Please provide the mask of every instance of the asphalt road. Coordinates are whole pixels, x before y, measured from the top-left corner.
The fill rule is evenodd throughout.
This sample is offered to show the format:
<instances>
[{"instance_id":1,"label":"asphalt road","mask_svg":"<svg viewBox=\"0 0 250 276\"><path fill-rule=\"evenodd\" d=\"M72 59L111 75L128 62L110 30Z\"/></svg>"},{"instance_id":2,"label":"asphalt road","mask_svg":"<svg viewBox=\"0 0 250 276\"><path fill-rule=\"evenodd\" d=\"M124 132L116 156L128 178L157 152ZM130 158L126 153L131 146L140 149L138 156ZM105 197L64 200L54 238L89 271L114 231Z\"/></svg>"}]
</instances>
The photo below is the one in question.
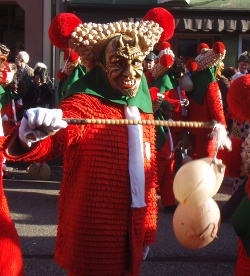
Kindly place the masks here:
<instances>
[{"instance_id":1,"label":"asphalt road","mask_svg":"<svg viewBox=\"0 0 250 276\"><path fill-rule=\"evenodd\" d=\"M24 165L22 169L12 166L9 175L15 179L4 180L4 188L7 198L12 218L15 224L20 238L26 276L63 276L68 274L56 264L53 259L57 226L57 202L60 185L61 169L59 166L52 167L52 175L50 181L41 181L39 178L31 180L27 175ZM147 259L142 264L140 276L163 276L167 275L174 276L218 275L223 276L229 276L234 274L237 257L237 237L234 232L230 222L222 222L217 238L210 244L204 248L199 250L190 250L183 247L175 238L172 227L172 222L173 214L168 214L164 213L159 200L159 208L157 238L157 245L151 246ZM229 181L225 181L215 199L221 207L229 197L232 189L232 183Z\"/></svg>"}]
</instances>

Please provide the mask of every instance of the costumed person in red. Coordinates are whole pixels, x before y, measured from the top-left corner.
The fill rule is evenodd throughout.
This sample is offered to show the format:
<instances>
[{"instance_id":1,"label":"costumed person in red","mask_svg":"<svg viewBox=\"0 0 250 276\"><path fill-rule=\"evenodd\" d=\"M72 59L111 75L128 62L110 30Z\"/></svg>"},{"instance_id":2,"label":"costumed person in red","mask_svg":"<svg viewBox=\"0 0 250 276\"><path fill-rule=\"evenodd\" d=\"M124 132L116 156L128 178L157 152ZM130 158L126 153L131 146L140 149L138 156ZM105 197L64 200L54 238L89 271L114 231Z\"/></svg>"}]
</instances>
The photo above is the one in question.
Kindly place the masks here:
<instances>
[{"instance_id":1,"label":"costumed person in red","mask_svg":"<svg viewBox=\"0 0 250 276\"><path fill-rule=\"evenodd\" d=\"M249 132L250 124L248 120L243 120L236 115L238 114L233 114L233 113L228 107L228 112L232 120L232 124L230 136L231 138L234 137L238 137L243 139L244 141L248 136ZM235 178L234 177L234 181L232 193L235 193L241 185L244 185L248 177L247 177L243 176L245 177ZM244 74L238 72L232 76L232 81L231 83L241 76L244 76Z\"/></svg>"},{"instance_id":2,"label":"costumed person in red","mask_svg":"<svg viewBox=\"0 0 250 276\"><path fill-rule=\"evenodd\" d=\"M11 219L6 197L4 193L3 184L3 175L4 174L0 173L0 276L24 276L23 261L20 246L20 241L14 224ZM4 94L5 93L2 87L9 83L8 78L6 71L1 69L6 69L8 73L11 73L7 63L5 62L9 53L9 49L4 45L0 44L0 84L0 94L2 89ZM3 166L7 167L4 163L4 151L3 144L6 138L3 132L1 115L0 117L0 172L4 171Z\"/></svg>"},{"instance_id":3,"label":"costumed person in red","mask_svg":"<svg viewBox=\"0 0 250 276\"><path fill-rule=\"evenodd\" d=\"M226 51L224 44L220 42L217 42L213 45L213 49L209 49L208 45L204 43L200 44L197 50L199 54L194 60L187 60L186 67L190 72L195 71L190 77L193 82L194 87L192 91L186 93L189 101L188 110L188 115L187 119L190 121L195 121L208 122L214 120L226 126L221 97L218 83L216 80L216 75L219 74L223 66L222 60L224 59ZM191 147L192 147L190 155L193 159L199 159L205 157L213 157L214 153L214 150L212 146L212 142L209 136L211 130L191 128L189 129L191 140Z\"/></svg>"},{"instance_id":4,"label":"costumed person in red","mask_svg":"<svg viewBox=\"0 0 250 276\"><path fill-rule=\"evenodd\" d=\"M3 119L3 125L4 135L7 136L11 130L17 120L16 116L16 112L14 96L14 92L10 84L12 81L14 77L14 72L12 71L7 59L10 50L5 46L1 44L0 47L0 102L1 108L0 106L2 121Z\"/></svg>"},{"instance_id":5,"label":"costumed person in red","mask_svg":"<svg viewBox=\"0 0 250 276\"><path fill-rule=\"evenodd\" d=\"M20 241L14 223L12 222L8 205L6 195L5 197L3 186L3 178L1 173L0 176L0 276L24 276L23 262L20 245ZM4 158L4 154L3 145L6 137L0 137L0 171L2 171L2 166Z\"/></svg>"},{"instance_id":6,"label":"costumed person in red","mask_svg":"<svg viewBox=\"0 0 250 276\"><path fill-rule=\"evenodd\" d=\"M7 136L11 130L16 124L17 119L16 114L16 109L20 107L22 103L22 101L19 106L19 101L14 99L17 94L19 89L20 88L14 87L13 83L15 71L10 64L6 61L10 51L5 45L0 44L0 103L1 117L0 115L1 123L1 132L0 136ZM4 177L7 177L8 169L5 163L5 158L2 166L3 170L2 171Z\"/></svg>"},{"instance_id":7,"label":"costumed person in red","mask_svg":"<svg viewBox=\"0 0 250 276\"><path fill-rule=\"evenodd\" d=\"M156 196L155 127L148 125L114 125L112 119L123 119L146 120L154 120L152 104L142 65L143 60L157 42L163 30L158 23L151 21L129 23L117 22L106 24L83 23L74 14L64 13L53 18L49 30L50 41L58 48L70 47L79 55L88 73L71 85L64 99L57 109L36 108L27 110L20 126L16 127L6 141L6 155L9 159L19 161L45 161L63 155L63 177L59 196L58 229L55 253L55 261L68 271L68 275L128 275L139 276L141 261L146 258L150 244L156 243L157 200ZM79 125L66 123L62 118L82 118L93 119L97 124ZM26 148L21 152L17 152L19 142ZM108 124L99 124L99 119L107 119Z\"/></svg>"},{"instance_id":8,"label":"costumed person in red","mask_svg":"<svg viewBox=\"0 0 250 276\"><path fill-rule=\"evenodd\" d=\"M145 15L144 20L154 20L159 23L159 21L168 26L168 32L162 34L158 48L159 53L157 61L151 69L145 72L150 91L153 104L154 114L155 120L167 120L172 117L174 120L183 119L186 115L185 107L180 104L185 102L185 92L180 90L177 78L178 75L175 69L177 64L174 64L174 55L167 40L171 38L174 32L175 25L173 15L163 8L156 8L151 10ZM178 144L178 138L177 127L175 130L173 135L172 129L162 126L156 128L157 167L157 182L161 198L161 203L164 208L164 212L173 213L176 208L175 199L173 192L173 182L175 171L175 167L177 156L177 152L173 152L174 147Z\"/></svg>"},{"instance_id":9,"label":"costumed person in red","mask_svg":"<svg viewBox=\"0 0 250 276\"><path fill-rule=\"evenodd\" d=\"M86 69L85 67L81 65L81 61L77 53L71 48L66 48L64 54L64 61L61 69L58 70L57 75L58 78L60 82L59 85L59 102L61 102L65 96L70 86L78 79L86 74Z\"/></svg>"},{"instance_id":10,"label":"costumed person in red","mask_svg":"<svg viewBox=\"0 0 250 276\"><path fill-rule=\"evenodd\" d=\"M249 179L246 188L246 194L239 204L232 217L232 223L235 231L239 238L238 253L238 257L235 274L237 276L250 275L250 186ZM249 148L250 142L250 134L245 140L238 137L231 137L232 145L232 151L228 152L227 150L219 151L218 156L226 166L226 170L225 174L230 177L250 176L250 167L249 156L250 152ZM227 99L229 107L233 114L237 114L237 117L244 121L250 119L250 75L247 74L235 80L231 85L228 92Z\"/></svg>"}]
</instances>

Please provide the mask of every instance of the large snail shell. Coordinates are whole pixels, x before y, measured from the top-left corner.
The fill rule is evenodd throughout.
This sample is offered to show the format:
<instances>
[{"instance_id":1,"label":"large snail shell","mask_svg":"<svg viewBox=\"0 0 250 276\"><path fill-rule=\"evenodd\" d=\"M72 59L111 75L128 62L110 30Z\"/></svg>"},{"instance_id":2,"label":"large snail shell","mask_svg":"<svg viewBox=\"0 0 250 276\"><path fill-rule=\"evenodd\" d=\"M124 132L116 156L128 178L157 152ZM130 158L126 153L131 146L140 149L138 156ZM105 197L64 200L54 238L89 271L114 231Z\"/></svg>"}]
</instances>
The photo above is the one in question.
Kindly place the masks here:
<instances>
[{"instance_id":1,"label":"large snail shell","mask_svg":"<svg viewBox=\"0 0 250 276\"><path fill-rule=\"evenodd\" d=\"M183 204L179 204L174 214L173 219L173 227L174 233L178 241L185 247L191 249L199 249L206 246L213 241L217 234L220 226L220 211L218 206L216 202L211 198L209 198L206 203L201 206L187 206Z\"/></svg>"},{"instance_id":2,"label":"large snail shell","mask_svg":"<svg viewBox=\"0 0 250 276\"><path fill-rule=\"evenodd\" d=\"M174 179L173 188L174 194L177 201L183 204L191 206L196 206L203 205L208 199L216 194L219 189L223 179L224 175L224 170L220 171L219 165L212 163L212 158L203 158L201 159L195 160L188 162L181 167L178 171ZM221 166L224 166L221 161L222 160L217 160Z\"/></svg>"},{"instance_id":3,"label":"large snail shell","mask_svg":"<svg viewBox=\"0 0 250 276\"><path fill-rule=\"evenodd\" d=\"M51 174L51 170L50 167L46 164L48 163L43 163L40 168L39 175L42 180L47 180L49 179Z\"/></svg>"},{"instance_id":4,"label":"large snail shell","mask_svg":"<svg viewBox=\"0 0 250 276\"><path fill-rule=\"evenodd\" d=\"M40 168L40 164L38 163L33 163L29 166L28 170L28 174L33 177L37 176L39 173Z\"/></svg>"}]
</instances>

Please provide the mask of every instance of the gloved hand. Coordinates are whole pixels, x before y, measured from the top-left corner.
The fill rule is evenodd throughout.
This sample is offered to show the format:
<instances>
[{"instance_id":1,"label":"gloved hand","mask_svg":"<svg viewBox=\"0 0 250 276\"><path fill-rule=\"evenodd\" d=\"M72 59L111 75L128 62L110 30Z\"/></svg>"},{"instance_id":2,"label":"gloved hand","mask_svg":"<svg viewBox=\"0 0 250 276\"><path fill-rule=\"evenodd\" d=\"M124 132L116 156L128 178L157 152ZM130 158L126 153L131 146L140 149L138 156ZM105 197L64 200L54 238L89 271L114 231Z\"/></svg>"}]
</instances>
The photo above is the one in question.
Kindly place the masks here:
<instances>
[{"instance_id":1,"label":"gloved hand","mask_svg":"<svg viewBox=\"0 0 250 276\"><path fill-rule=\"evenodd\" d=\"M37 142L44 139L50 135L52 135L62 128L67 128L67 122L62 120L62 110L60 109L33 108L32 108L25 111L25 117L22 118L21 123L19 129L19 137L21 141L22 141L30 147L32 143Z\"/></svg>"}]
</instances>

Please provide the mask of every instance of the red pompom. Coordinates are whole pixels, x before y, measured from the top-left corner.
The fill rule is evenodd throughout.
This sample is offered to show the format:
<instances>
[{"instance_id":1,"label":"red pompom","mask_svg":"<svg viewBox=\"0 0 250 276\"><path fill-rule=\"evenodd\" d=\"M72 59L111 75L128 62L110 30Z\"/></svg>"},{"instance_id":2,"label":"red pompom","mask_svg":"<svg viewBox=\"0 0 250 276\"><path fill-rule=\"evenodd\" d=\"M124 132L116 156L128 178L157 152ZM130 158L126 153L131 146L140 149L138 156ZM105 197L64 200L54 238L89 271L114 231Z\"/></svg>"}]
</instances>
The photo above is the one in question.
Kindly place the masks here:
<instances>
[{"instance_id":1,"label":"red pompom","mask_svg":"<svg viewBox=\"0 0 250 276\"><path fill-rule=\"evenodd\" d=\"M63 72L62 73L60 68L57 73L57 77L60 81L65 82L66 81L68 76Z\"/></svg>"},{"instance_id":2,"label":"red pompom","mask_svg":"<svg viewBox=\"0 0 250 276\"><path fill-rule=\"evenodd\" d=\"M150 70L148 70L144 73L147 81L147 84L150 84L154 82L154 78L153 78L151 73Z\"/></svg>"},{"instance_id":3,"label":"red pompom","mask_svg":"<svg viewBox=\"0 0 250 276\"><path fill-rule=\"evenodd\" d=\"M193 59L189 59L186 63L186 67L188 71L193 72L197 70L198 69L198 65L196 61Z\"/></svg>"},{"instance_id":4,"label":"red pompom","mask_svg":"<svg viewBox=\"0 0 250 276\"><path fill-rule=\"evenodd\" d=\"M164 92L164 99L173 105L174 105L174 110L172 111L177 112L179 112L180 106L180 100L178 99L174 99L172 96L173 91L175 91L175 93L178 92L174 89L172 90L168 90Z\"/></svg>"},{"instance_id":5,"label":"red pompom","mask_svg":"<svg viewBox=\"0 0 250 276\"><path fill-rule=\"evenodd\" d=\"M157 94L158 93L160 93L160 91L158 87L153 87L149 88L149 90L151 97L152 102L156 101L158 97Z\"/></svg>"},{"instance_id":6,"label":"red pompom","mask_svg":"<svg viewBox=\"0 0 250 276\"><path fill-rule=\"evenodd\" d=\"M232 139L231 137L232 147L232 151L230 151L226 148L223 149L218 151L217 156L218 159L221 159L223 164L226 165L225 175L227 175L229 177L240 177L241 170L240 169L240 168L242 164L242 158L241 156L242 148L241 146L244 141L243 139L234 137Z\"/></svg>"},{"instance_id":7,"label":"red pompom","mask_svg":"<svg viewBox=\"0 0 250 276\"><path fill-rule=\"evenodd\" d=\"M171 47L170 45L167 41L163 41L159 44L158 49L160 51L161 51L168 48L171 49Z\"/></svg>"},{"instance_id":8,"label":"red pompom","mask_svg":"<svg viewBox=\"0 0 250 276\"><path fill-rule=\"evenodd\" d=\"M67 61L71 62L75 62L77 61L79 57L77 53L72 49L71 48L67 48L64 53L64 59L67 60L68 58L70 59ZM69 53L70 53L70 57L69 57ZM71 49L71 53L70 51Z\"/></svg>"},{"instance_id":9,"label":"red pompom","mask_svg":"<svg viewBox=\"0 0 250 276\"><path fill-rule=\"evenodd\" d=\"M160 59L160 62L161 66L166 67L164 68L169 68L173 65L174 61L172 57L173 56L171 56L167 54L163 55Z\"/></svg>"},{"instance_id":10,"label":"red pompom","mask_svg":"<svg viewBox=\"0 0 250 276\"><path fill-rule=\"evenodd\" d=\"M221 42L216 42L215 44L214 42L213 48L213 52L216 54L221 54L223 53L225 49L225 45Z\"/></svg>"},{"instance_id":11,"label":"red pompom","mask_svg":"<svg viewBox=\"0 0 250 276\"><path fill-rule=\"evenodd\" d=\"M78 18L78 17L71 13L60 13L62 14L58 14L56 17L55 16L51 22L48 33L49 35L50 40L53 45L60 49L64 49L68 48L68 41L70 37L70 34L75 30L73 29L83 22Z\"/></svg>"},{"instance_id":12,"label":"red pompom","mask_svg":"<svg viewBox=\"0 0 250 276\"><path fill-rule=\"evenodd\" d=\"M197 48L197 53L200 54L201 54L201 50L205 48L206 49L210 49L208 45L209 44L203 43L201 43Z\"/></svg>"},{"instance_id":13,"label":"red pompom","mask_svg":"<svg viewBox=\"0 0 250 276\"><path fill-rule=\"evenodd\" d=\"M233 81L228 91L227 100L229 108L236 116L243 120L250 120L250 107L249 109L250 103L250 74L246 74L242 76Z\"/></svg>"},{"instance_id":14,"label":"red pompom","mask_svg":"<svg viewBox=\"0 0 250 276\"><path fill-rule=\"evenodd\" d=\"M164 30L161 36L159 41L168 40L173 36L175 27L175 23L174 18L171 13L166 10L166 9L159 7L151 9L147 12L143 19L144 21L148 20L152 20L160 25Z\"/></svg>"}]
</instances>

